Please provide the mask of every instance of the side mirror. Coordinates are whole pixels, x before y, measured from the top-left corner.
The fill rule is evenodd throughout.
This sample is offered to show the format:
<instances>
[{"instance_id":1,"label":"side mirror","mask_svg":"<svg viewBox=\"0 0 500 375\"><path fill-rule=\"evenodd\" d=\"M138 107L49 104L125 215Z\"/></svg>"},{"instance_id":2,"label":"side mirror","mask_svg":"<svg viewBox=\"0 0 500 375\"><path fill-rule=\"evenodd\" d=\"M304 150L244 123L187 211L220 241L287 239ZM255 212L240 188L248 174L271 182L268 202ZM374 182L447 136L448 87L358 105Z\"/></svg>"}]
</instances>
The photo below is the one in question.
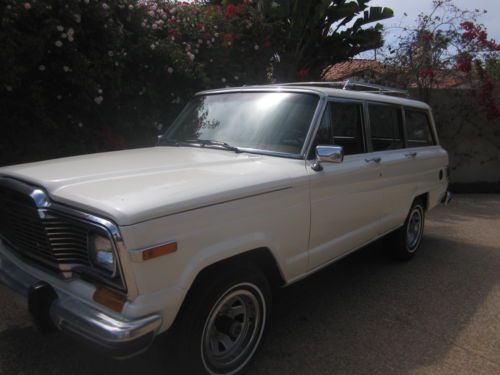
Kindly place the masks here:
<instances>
[{"instance_id":1,"label":"side mirror","mask_svg":"<svg viewBox=\"0 0 500 375\"><path fill-rule=\"evenodd\" d=\"M320 171L324 168L321 166L321 162L334 163L342 163L344 158L344 152L342 146L324 146L320 145L316 147L316 159L313 165L312 164L312 169L316 171Z\"/></svg>"}]
</instances>

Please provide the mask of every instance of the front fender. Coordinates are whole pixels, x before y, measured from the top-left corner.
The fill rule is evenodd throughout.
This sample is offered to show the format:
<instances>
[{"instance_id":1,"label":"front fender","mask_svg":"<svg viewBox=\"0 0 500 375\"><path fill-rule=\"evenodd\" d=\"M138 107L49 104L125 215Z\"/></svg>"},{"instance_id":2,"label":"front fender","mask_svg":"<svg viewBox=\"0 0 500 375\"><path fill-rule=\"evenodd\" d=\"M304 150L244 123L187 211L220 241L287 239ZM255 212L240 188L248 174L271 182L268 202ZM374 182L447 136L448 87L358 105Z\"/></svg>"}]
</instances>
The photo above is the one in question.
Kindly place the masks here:
<instances>
[{"instance_id":1,"label":"front fender","mask_svg":"<svg viewBox=\"0 0 500 375\"><path fill-rule=\"evenodd\" d=\"M304 274L308 268L309 206L307 184L303 186L248 198L163 217L131 226L125 226L120 228L130 256L127 262L131 273L130 278L136 281L138 295L135 300L142 301L140 309L145 313L152 313L163 306L169 306L169 315L181 306L185 295L200 272L210 265L257 248L268 248L275 259L285 282ZM171 241L177 241L177 251L145 261L136 255L143 249L163 244Z\"/></svg>"}]
</instances>

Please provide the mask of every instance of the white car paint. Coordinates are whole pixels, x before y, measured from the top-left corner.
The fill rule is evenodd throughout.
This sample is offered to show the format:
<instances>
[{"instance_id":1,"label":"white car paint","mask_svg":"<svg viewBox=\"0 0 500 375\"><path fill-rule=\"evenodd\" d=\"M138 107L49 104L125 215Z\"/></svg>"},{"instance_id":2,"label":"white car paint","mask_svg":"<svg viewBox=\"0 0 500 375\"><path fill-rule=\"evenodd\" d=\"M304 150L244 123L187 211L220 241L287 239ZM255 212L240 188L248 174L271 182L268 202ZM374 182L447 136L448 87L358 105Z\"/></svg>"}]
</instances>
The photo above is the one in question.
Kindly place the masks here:
<instances>
[{"instance_id":1,"label":"white car paint","mask_svg":"<svg viewBox=\"0 0 500 375\"><path fill-rule=\"evenodd\" d=\"M88 155L2 168L1 173L44 187L55 201L67 204L105 216L113 220L119 225L129 225L182 211L193 209L208 203L212 204L281 188L288 186L288 172L294 168L287 168L286 160L251 154L238 154L225 151L187 147L154 147Z\"/></svg>"},{"instance_id":2,"label":"white car paint","mask_svg":"<svg viewBox=\"0 0 500 375\"><path fill-rule=\"evenodd\" d=\"M167 330L173 322L192 283L201 270L223 259L257 248L268 248L274 257L285 283L292 283L402 225L414 198L421 194L428 194L428 210L436 205L446 191L448 181L437 177L448 165L447 153L439 145L429 147L378 152L348 156L339 164L323 163L323 172L312 171L312 160L246 153L236 153L224 150L189 147L157 147L81 156L0 168L0 176L9 176L41 187L46 190L52 200L111 220L119 226L128 254L120 260L125 266L127 283L134 283L121 316L131 319L159 312L163 320L161 331ZM321 95L320 111L329 97L372 101L409 106L429 111L427 104L400 98L325 88L310 87L310 91ZM47 277L55 287L94 305L91 296L94 285L78 280L61 282ZM178 251L143 263L137 256L143 249L177 240ZM253 91L277 91L294 89L266 87L220 90L226 92L246 90ZM381 157L381 163L366 163L366 158ZM24 268L43 275L42 271L23 264ZM317 115L311 129L311 135L319 123ZM404 156L411 152L418 152L416 157ZM97 305L102 310L114 315L109 309Z\"/></svg>"}]
</instances>

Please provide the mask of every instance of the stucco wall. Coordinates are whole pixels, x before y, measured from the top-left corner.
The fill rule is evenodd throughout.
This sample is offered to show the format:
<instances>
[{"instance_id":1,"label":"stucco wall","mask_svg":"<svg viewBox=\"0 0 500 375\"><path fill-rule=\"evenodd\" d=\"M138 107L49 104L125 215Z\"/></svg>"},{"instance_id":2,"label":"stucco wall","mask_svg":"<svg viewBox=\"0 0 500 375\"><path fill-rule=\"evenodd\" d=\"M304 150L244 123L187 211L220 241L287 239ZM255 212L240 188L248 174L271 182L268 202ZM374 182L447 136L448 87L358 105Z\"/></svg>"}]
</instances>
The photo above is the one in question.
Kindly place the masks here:
<instances>
[{"instance_id":1,"label":"stucco wall","mask_svg":"<svg viewBox=\"0 0 500 375\"><path fill-rule=\"evenodd\" d=\"M500 184L500 119L490 120L486 117L486 112L476 97L468 90L436 90L433 94L431 105L433 109L441 144L450 153L451 182L462 184L493 183ZM416 97L416 92L411 94Z\"/></svg>"}]
</instances>

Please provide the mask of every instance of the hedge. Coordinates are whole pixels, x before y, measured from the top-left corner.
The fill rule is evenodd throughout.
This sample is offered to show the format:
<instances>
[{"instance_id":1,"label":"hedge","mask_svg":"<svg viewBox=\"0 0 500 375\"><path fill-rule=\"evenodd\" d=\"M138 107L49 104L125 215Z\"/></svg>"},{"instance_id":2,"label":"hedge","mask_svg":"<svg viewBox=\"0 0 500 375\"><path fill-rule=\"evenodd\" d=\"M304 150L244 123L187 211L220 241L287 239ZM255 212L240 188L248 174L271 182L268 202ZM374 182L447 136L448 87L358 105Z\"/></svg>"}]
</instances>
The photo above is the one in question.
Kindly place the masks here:
<instances>
[{"instance_id":1,"label":"hedge","mask_svg":"<svg viewBox=\"0 0 500 375\"><path fill-rule=\"evenodd\" d=\"M0 94L1 110L0 165L85 153L141 146L152 144L156 134L164 130L192 93L202 89L265 82L272 53L272 36L277 26L266 22L249 0L227 5L210 5L194 2L116 0L107 2L92 0L35 0L27 1L7 0L0 3Z\"/></svg>"}]
</instances>

